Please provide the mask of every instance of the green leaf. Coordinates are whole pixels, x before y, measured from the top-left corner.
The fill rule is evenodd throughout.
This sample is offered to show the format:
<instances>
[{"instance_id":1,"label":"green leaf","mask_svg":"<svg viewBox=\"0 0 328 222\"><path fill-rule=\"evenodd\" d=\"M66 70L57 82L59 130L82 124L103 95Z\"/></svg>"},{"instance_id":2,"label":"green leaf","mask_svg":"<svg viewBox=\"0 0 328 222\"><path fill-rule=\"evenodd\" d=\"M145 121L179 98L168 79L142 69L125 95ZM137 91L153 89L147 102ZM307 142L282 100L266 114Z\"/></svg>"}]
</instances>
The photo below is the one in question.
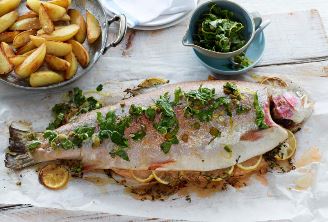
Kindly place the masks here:
<instances>
[{"instance_id":1,"label":"green leaf","mask_svg":"<svg viewBox=\"0 0 328 222\"><path fill-rule=\"evenodd\" d=\"M100 84L96 87L96 91L99 92L103 90L103 86L104 85Z\"/></svg>"},{"instance_id":2,"label":"green leaf","mask_svg":"<svg viewBox=\"0 0 328 222\"><path fill-rule=\"evenodd\" d=\"M143 139L146 135L146 127L143 125L141 125L141 129L136 132L132 134L131 138L136 141L139 141Z\"/></svg>"},{"instance_id":3,"label":"green leaf","mask_svg":"<svg viewBox=\"0 0 328 222\"><path fill-rule=\"evenodd\" d=\"M49 142L52 142L56 137L57 139L58 134L54 131L50 130L46 130L43 134L44 138L48 139Z\"/></svg>"},{"instance_id":4,"label":"green leaf","mask_svg":"<svg viewBox=\"0 0 328 222\"><path fill-rule=\"evenodd\" d=\"M254 95L254 102L253 102L256 113L256 122L257 126L261 129L264 129L269 128L268 124L267 126L264 120L264 113L262 108L259 103L257 91Z\"/></svg>"},{"instance_id":5,"label":"green leaf","mask_svg":"<svg viewBox=\"0 0 328 222\"><path fill-rule=\"evenodd\" d=\"M123 135L116 131L113 131L110 136L113 143L114 143L120 146L124 147L128 147L128 141L127 139L123 137Z\"/></svg>"},{"instance_id":6,"label":"green leaf","mask_svg":"<svg viewBox=\"0 0 328 222\"><path fill-rule=\"evenodd\" d=\"M41 145L41 142L37 140L32 141L28 146L27 145L28 150L33 151L31 150L35 150L37 148Z\"/></svg>"},{"instance_id":7,"label":"green leaf","mask_svg":"<svg viewBox=\"0 0 328 222\"><path fill-rule=\"evenodd\" d=\"M120 147L118 148L115 150L114 150L110 153L112 156L113 157L118 156L127 161L129 161L129 158L127 152L123 149L125 148Z\"/></svg>"},{"instance_id":8,"label":"green leaf","mask_svg":"<svg viewBox=\"0 0 328 222\"><path fill-rule=\"evenodd\" d=\"M146 117L151 121L154 121L156 114L156 110L150 107L146 109L145 112Z\"/></svg>"},{"instance_id":9,"label":"green leaf","mask_svg":"<svg viewBox=\"0 0 328 222\"><path fill-rule=\"evenodd\" d=\"M172 142L168 141L163 142L160 146L161 150L166 154L169 152L172 145Z\"/></svg>"},{"instance_id":10,"label":"green leaf","mask_svg":"<svg viewBox=\"0 0 328 222\"><path fill-rule=\"evenodd\" d=\"M129 113L131 115L137 117L141 116L143 112L143 108L141 106L137 106L133 104L130 106Z\"/></svg>"}]
</instances>

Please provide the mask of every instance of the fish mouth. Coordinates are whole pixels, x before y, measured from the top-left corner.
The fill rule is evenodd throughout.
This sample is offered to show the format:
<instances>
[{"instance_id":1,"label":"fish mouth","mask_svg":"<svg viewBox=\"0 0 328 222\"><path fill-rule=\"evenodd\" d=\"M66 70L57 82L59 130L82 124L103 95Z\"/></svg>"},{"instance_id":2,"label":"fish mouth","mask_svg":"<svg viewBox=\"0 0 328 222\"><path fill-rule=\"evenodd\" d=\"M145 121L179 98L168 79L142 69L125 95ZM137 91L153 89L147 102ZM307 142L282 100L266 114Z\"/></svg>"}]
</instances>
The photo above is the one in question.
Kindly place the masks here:
<instances>
[{"instance_id":1,"label":"fish mouth","mask_svg":"<svg viewBox=\"0 0 328 222\"><path fill-rule=\"evenodd\" d=\"M313 111L314 105L314 101L310 100L308 95L304 94L299 94L293 92L280 95L273 95L269 97L270 103L270 113L273 121L279 125L293 132L296 132L300 130L305 120L309 118Z\"/></svg>"}]
</instances>

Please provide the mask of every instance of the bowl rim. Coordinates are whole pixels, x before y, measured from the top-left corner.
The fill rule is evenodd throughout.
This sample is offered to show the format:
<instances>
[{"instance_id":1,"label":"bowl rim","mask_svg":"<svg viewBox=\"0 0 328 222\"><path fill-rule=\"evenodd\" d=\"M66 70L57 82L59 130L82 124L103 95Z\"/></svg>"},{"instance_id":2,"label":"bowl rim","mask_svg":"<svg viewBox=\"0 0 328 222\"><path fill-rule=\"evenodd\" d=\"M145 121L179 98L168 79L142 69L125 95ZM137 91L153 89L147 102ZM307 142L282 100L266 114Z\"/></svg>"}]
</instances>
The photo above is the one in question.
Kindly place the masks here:
<instances>
[{"instance_id":1,"label":"bowl rim","mask_svg":"<svg viewBox=\"0 0 328 222\"><path fill-rule=\"evenodd\" d=\"M234 70L228 71L220 70L215 72L212 70L219 70L215 68L209 65L202 60L198 55L195 48L193 51L198 61L213 73L216 75L221 75L230 76L237 75L241 75L246 73L257 65L262 59L264 55L264 51L266 43L266 40L265 35L263 31L257 34L260 36L262 35L263 41L263 49L261 54L258 59L251 64L251 65L239 70ZM202 54L203 56L205 55L203 54Z\"/></svg>"},{"instance_id":2,"label":"bowl rim","mask_svg":"<svg viewBox=\"0 0 328 222\"><path fill-rule=\"evenodd\" d=\"M252 32L251 36L247 42L244 46L234 51L230 52L218 52L204 48L200 46L196 45L192 42L192 47L194 47L200 50L206 51L207 53L219 56L222 56L231 57L235 55L239 54L247 48L253 39L254 38L255 30L255 23L253 19L253 16L243 7L241 5L231 1L227 0L213 0L203 3L196 8L193 13L189 22L187 33L188 31L190 36L193 33L190 33L190 29L193 24L190 22L195 19L194 18L195 13L201 8L208 5L212 3L222 2L226 2L233 5L238 7L244 11L249 17L251 21L252 25Z\"/></svg>"},{"instance_id":3,"label":"bowl rim","mask_svg":"<svg viewBox=\"0 0 328 222\"><path fill-rule=\"evenodd\" d=\"M105 18L105 24L104 35L102 39L101 48L95 56L94 61L85 68L83 69L72 78L68 80L61 82L62 83L53 84L46 86L39 87L25 86L19 85L12 82L7 81L0 77L0 81L5 84L20 89L28 91L42 91L61 87L65 86L77 80L83 76L92 69L95 64L96 64L100 57L103 53L106 46L106 44L108 40L108 32L109 28L108 21L108 17L103 6L99 0L96 0L100 7L102 14ZM10 75L12 73L10 73L6 75ZM21 2L22 3L25 1Z\"/></svg>"}]
</instances>

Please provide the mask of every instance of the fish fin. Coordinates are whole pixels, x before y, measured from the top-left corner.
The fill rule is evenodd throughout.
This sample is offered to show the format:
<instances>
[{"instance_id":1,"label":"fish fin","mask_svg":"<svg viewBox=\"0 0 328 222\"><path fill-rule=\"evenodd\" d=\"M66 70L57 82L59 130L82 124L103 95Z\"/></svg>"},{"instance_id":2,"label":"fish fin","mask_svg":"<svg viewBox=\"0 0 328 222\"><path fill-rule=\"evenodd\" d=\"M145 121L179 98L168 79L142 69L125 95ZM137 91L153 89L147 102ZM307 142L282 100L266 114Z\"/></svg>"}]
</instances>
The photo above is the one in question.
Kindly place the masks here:
<instances>
[{"instance_id":1,"label":"fish fin","mask_svg":"<svg viewBox=\"0 0 328 222\"><path fill-rule=\"evenodd\" d=\"M28 124L21 122L15 122L10 125L9 130L10 137L9 140L9 145L5 158L5 166L12 169L17 170L36 164L36 163L33 158L28 151L27 146L28 136L31 135L31 128Z\"/></svg>"}]
</instances>

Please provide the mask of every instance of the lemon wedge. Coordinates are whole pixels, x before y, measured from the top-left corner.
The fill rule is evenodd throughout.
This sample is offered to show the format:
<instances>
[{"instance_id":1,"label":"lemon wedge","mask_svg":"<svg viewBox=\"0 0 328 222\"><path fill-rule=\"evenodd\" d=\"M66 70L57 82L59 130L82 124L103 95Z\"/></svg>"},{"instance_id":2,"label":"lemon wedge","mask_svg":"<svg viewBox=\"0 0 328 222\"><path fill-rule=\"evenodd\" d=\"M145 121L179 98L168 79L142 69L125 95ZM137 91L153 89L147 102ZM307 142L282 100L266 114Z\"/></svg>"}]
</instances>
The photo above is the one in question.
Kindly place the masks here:
<instances>
[{"instance_id":1,"label":"lemon wedge","mask_svg":"<svg viewBox=\"0 0 328 222\"><path fill-rule=\"evenodd\" d=\"M225 175L224 176L213 179L211 180L215 182L221 181L227 177L232 175L234 169L234 165L230 167L229 170L228 169L225 173L227 174Z\"/></svg>"},{"instance_id":2,"label":"lemon wedge","mask_svg":"<svg viewBox=\"0 0 328 222\"><path fill-rule=\"evenodd\" d=\"M149 78L141 82L138 86L138 87L143 88L148 88L159 85L165 84L169 82L169 80L159 78L153 77L155 78Z\"/></svg>"},{"instance_id":3,"label":"lemon wedge","mask_svg":"<svg viewBox=\"0 0 328 222\"><path fill-rule=\"evenodd\" d=\"M165 185L169 184L169 182L162 179L155 173L157 171L152 171L152 174L155 179L160 183Z\"/></svg>"},{"instance_id":4,"label":"lemon wedge","mask_svg":"<svg viewBox=\"0 0 328 222\"><path fill-rule=\"evenodd\" d=\"M133 178L139 182L143 183L147 183L151 181L154 177L153 173L151 173L148 177L144 179L136 176L133 171L132 169L131 171L130 171Z\"/></svg>"},{"instance_id":5,"label":"lemon wedge","mask_svg":"<svg viewBox=\"0 0 328 222\"><path fill-rule=\"evenodd\" d=\"M279 87L285 88L288 87L288 84L283 80L277 77L268 77L261 81L261 84L270 85L270 86Z\"/></svg>"},{"instance_id":6,"label":"lemon wedge","mask_svg":"<svg viewBox=\"0 0 328 222\"><path fill-rule=\"evenodd\" d=\"M39 171L39 180L41 184L50 189L60 189L64 187L65 187L68 182L70 175L68 170L63 166L58 165L54 164L50 164L45 166Z\"/></svg>"},{"instance_id":7,"label":"lemon wedge","mask_svg":"<svg viewBox=\"0 0 328 222\"><path fill-rule=\"evenodd\" d=\"M286 160L292 157L294 154L296 150L297 144L296 139L294 135L291 131L287 130L288 134L288 138L284 143L280 145L279 150L279 151L275 156L276 159L279 160Z\"/></svg>"},{"instance_id":8,"label":"lemon wedge","mask_svg":"<svg viewBox=\"0 0 328 222\"><path fill-rule=\"evenodd\" d=\"M238 163L237 165L240 169L248 171L251 171L257 169L257 168L261 162L262 160L262 155L258 156L257 156L250 159L242 163Z\"/></svg>"}]
</instances>

